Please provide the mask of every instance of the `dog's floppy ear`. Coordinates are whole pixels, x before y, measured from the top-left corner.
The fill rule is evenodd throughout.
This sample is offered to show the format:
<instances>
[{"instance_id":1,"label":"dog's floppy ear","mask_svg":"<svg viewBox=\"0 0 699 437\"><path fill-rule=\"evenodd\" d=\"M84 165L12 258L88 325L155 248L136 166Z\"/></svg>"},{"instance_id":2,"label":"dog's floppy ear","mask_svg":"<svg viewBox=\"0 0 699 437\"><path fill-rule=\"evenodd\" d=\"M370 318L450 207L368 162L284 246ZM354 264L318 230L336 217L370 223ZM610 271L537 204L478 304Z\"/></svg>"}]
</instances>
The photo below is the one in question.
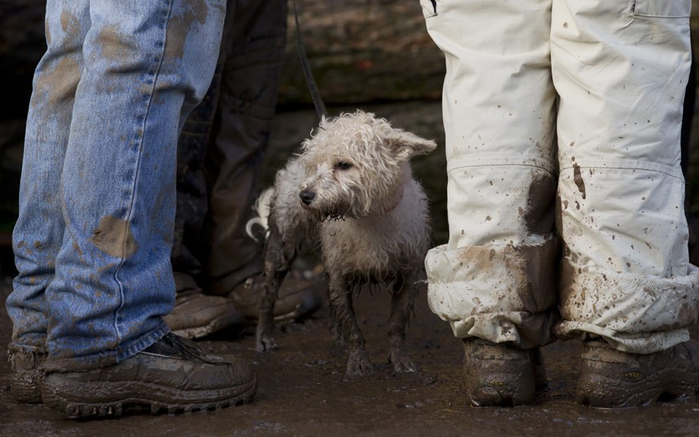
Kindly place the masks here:
<instances>
[{"instance_id":1,"label":"dog's floppy ear","mask_svg":"<svg viewBox=\"0 0 699 437\"><path fill-rule=\"evenodd\" d=\"M414 156L426 154L435 149L438 145L432 140L428 140L420 137L409 132L404 131L400 129L391 129L385 139L388 145L394 151L396 159L401 160L407 160Z\"/></svg>"}]
</instances>

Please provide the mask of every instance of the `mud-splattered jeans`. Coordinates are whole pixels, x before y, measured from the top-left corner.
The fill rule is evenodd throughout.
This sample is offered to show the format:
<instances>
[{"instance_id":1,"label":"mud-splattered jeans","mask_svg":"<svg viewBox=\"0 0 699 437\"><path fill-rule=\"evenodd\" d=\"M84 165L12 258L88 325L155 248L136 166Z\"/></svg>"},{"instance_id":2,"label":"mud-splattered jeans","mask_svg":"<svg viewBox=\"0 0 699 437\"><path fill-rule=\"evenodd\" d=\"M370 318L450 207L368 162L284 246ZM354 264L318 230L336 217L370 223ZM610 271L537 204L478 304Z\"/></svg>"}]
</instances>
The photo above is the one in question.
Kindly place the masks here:
<instances>
[{"instance_id":1,"label":"mud-splattered jeans","mask_svg":"<svg viewBox=\"0 0 699 437\"><path fill-rule=\"evenodd\" d=\"M448 179L449 244L432 249L426 259L431 310L450 323L457 337L479 337L496 342L511 342L523 348L539 347L559 336L601 336L620 350L644 354L666 349L689 338L685 328L696 320L699 307L699 270L688 262L686 219L683 212L684 182L680 167L680 134L683 98L690 66L689 28L690 0L520 0L516 1L422 0L428 31L445 54L447 66L443 99Z\"/></svg>"},{"instance_id":2,"label":"mud-splattered jeans","mask_svg":"<svg viewBox=\"0 0 699 437\"><path fill-rule=\"evenodd\" d=\"M206 92L216 65L225 10L225 0L122 0L118 1L48 0L46 15L47 50L36 70L27 125L20 194L20 215L12 237L19 274L6 304L14 326L12 342L25 349L48 348L48 365L75 368L103 366L124 360L157 341L168 329L160 317L171 311L175 296L170 259L175 208L176 141L185 118Z\"/></svg>"}]
</instances>

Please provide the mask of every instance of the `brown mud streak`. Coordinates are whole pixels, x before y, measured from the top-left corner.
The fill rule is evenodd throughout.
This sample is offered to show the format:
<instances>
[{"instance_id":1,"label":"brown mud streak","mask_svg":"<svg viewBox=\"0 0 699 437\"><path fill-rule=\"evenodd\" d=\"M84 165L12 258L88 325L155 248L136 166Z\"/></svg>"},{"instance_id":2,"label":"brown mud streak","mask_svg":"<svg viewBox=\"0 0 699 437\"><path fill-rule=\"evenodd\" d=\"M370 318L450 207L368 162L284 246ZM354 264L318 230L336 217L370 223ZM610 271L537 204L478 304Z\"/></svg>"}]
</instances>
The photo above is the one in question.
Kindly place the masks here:
<instances>
[{"instance_id":1,"label":"brown mud streak","mask_svg":"<svg viewBox=\"0 0 699 437\"><path fill-rule=\"evenodd\" d=\"M169 22L167 28L165 50L165 55L166 59L181 59L184 55L184 49L187 35L195 20L201 25L205 24L208 13L208 7L205 1L192 2L191 10L180 16L172 17Z\"/></svg>"},{"instance_id":2,"label":"brown mud streak","mask_svg":"<svg viewBox=\"0 0 699 437\"><path fill-rule=\"evenodd\" d=\"M80 76L81 67L78 62L79 53L73 53L64 57L56 63L51 63L53 66L51 71L46 71L44 74L37 76L36 91L40 91L48 93L48 100L52 103L59 103L71 100L74 96ZM62 36L65 45L69 47L77 47L81 45L82 33L78 21L75 16L67 12L63 12L60 18L61 28L65 35ZM51 42L50 26L47 19L45 26L47 44L50 46ZM38 100L32 98L30 103L33 107Z\"/></svg>"},{"instance_id":3,"label":"brown mud streak","mask_svg":"<svg viewBox=\"0 0 699 437\"><path fill-rule=\"evenodd\" d=\"M112 216L106 216L101 219L97 228L90 239L95 246L102 251L112 256L126 258L134 254L138 248L138 246L131 231L129 222Z\"/></svg>"},{"instance_id":4,"label":"brown mud streak","mask_svg":"<svg viewBox=\"0 0 699 437\"><path fill-rule=\"evenodd\" d=\"M513 247L515 259L519 259L519 265L513 274L520 274L520 283L527 284L518 290L521 299L527 310L536 313L550 312L557 304L556 292L558 281L557 261L560 257L561 250L558 238L554 238L540 245L526 245Z\"/></svg>"},{"instance_id":5,"label":"brown mud streak","mask_svg":"<svg viewBox=\"0 0 699 437\"><path fill-rule=\"evenodd\" d=\"M574 181L579 190L582 194L582 199L586 199L586 191L584 181L582 177L580 167L578 164L574 164Z\"/></svg>"},{"instance_id":6,"label":"brown mud streak","mask_svg":"<svg viewBox=\"0 0 699 437\"><path fill-rule=\"evenodd\" d=\"M549 235L554 231L555 221L555 205L557 185L557 181L548 172L544 173L537 171L530 186L527 199L527 207L522 217L524 221L527 231L534 235Z\"/></svg>"},{"instance_id":7,"label":"brown mud streak","mask_svg":"<svg viewBox=\"0 0 699 437\"><path fill-rule=\"evenodd\" d=\"M121 33L117 26L113 25L109 25L104 27L99 36L99 42L101 46L103 55L105 58L113 61L124 62L129 61L132 57L133 52L137 49L137 44L133 41L133 37Z\"/></svg>"},{"instance_id":8,"label":"brown mud streak","mask_svg":"<svg viewBox=\"0 0 699 437\"><path fill-rule=\"evenodd\" d=\"M469 263L472 270L482 272L493 272L500 271L504 265L516 285L498 297L504 300L510 300L513 304L514 311L528 313L516 326L520 339L518 346L525 349L544 345L553 341L553 326L560 319L556 310L558 302L556 290L558 282L557 262L560 258L560 243L557 237L540 244L515 246L509 245L497 249L484 246L474 246L460 249L459 256ZM472 314L479 314L484 310L479 299L475 298L472 301L474 306Z\"/></svg>"},{"instance_id":9,"label":"brown mud streak","mask_svg":"<svg viewBox=\"0 0 699 437\"><path fill-rule=\"evenodd\" d=\"M37 90L41 90L49 93L49 102L54 103L59 103L67 101L74 97L77 86L80 76L80 67L74 56L62 58L56 65L53 70L38 77L36 86Z\"/></svg>"},{"instance_id":10,"label":"brown mud streak","mask_svg":"<svg viewBox=\"0 0 699 437\"><path fill-rule=\"evenodd\" d=\"M63 11L60 18L61 26L63 32L68 34L72 36L75 35L79 35L80 31L80 24L77 18L73 15L67 11Z\"/></svg>"}]
</instances>

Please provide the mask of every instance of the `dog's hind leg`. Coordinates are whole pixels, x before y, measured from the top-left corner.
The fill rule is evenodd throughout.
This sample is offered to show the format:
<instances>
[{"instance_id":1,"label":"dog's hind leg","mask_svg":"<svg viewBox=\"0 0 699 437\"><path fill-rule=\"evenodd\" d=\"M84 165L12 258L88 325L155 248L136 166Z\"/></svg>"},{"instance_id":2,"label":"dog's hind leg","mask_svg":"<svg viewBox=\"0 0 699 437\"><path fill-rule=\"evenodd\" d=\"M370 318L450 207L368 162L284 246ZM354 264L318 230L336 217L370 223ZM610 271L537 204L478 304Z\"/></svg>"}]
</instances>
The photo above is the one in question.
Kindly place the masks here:
<instances>
[{"instance_id":1,"label":"dog's hind leg","mask_svg":"<svg viewBox=\"0 0 699 437\"><path fill-rule=\"evenodd\" d=\"M366 351L364 338L357 322L352 303L351 289L347 285L340 275L330 272L328 293L332 317L335 328L342 337L349 350L346 372L347 376L355 376L370 375L373 371L373 366Z\"/></svg>"},{"instance_id":2,"label":"dog's hind leg","mask_svg":"<svg viewBox=\"0 0 699 437\"><path fill-rule=\"evenodd\" d=\"M389 361L393 366L395 372L417 372L418 368L409 357L407 351L405 343L405 329L413 309L414 302L418 293L415 284L417 278L412 273L406 276L400 275L393 285L393 289L391 305L391 314L389 320L389 331L388 335L389 343Z\"/></svg>"}]
</instances>

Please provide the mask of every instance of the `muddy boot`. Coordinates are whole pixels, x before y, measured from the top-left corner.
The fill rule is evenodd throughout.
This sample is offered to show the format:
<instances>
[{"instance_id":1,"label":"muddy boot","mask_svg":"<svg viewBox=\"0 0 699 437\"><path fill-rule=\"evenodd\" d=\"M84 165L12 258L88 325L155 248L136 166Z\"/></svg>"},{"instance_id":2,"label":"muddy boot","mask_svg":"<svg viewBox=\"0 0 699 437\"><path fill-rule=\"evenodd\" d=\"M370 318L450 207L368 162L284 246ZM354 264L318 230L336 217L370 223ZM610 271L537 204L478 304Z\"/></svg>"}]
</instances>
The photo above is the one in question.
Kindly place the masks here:
<instances>
[{"instance_id":1,"label":"muddy boot","mask_svg":"<svg viewBox=\"0 0 699 437\"><path fill-rule=\"evenodd\" d=\"M120 417L123 413L139 408L149 408L151 414L185 412L222 408L248 402L256 392L257 380L253 366L246 361L234 358L204 355L194 343L171 334L167 334L152 346L120 363L107 367L84 371L62 371L48 367L41 386L42 399L47 406L62 412L71 418L98 417Z\"/></svg>"},{"instance_id":2,"label":"muddy boot","mask_svg":"<svg viewBox=\"0 0 699 437\"><path fill-rule=\"evenodd\" d=\"M200 338L225 328L239 326L242 330L246 325L245 316L237 310L233 301L227 297L206 295L200 289L178 293L173 311L163 318L174 334L189 339Z\"/></svg>"},{"instance_id":3,"label":"muddy boot","mask_svg":"<svg viewBox=\"0 0 699 437\"><path fill-rule=\"evenodd\" d=\"M274 318L276 322L291 321L298 321L311 315L322 306L322 300L319 295L320 284L318 278L306 279L288 276L281 284L274 308ZM249 319L257 319L259 315L259 302L265 277L261 275L249 278L238 286L227 296L233 300L238 309Z\"/></svg>"},{"instance_id":4,"label":"muddy boot","mask_svg":"<svg viewBox=\"0 0 699 437\"><path fill-rule=\"evenodd\" d=\"M42 366L46 359L46 350L28 351L23 349L13 344L9 344L8 359L10 366L10 395L18 402L32 404L41 403L41 399L40 382L43 375Z\"/></svg>"},{"instance_id":5,"label":"muddy boot","mask_svg":"<svg viewBox=\"0 0 699 437\"><path fill-rule=\"evenodd\" d=\"M546 380L542 364L537 371L537 358L541 358L538 349L526 350L518 349L509 344L496 344L480 339L463 339L465 350L464 366L465 383L468 399L473 406L514 406L532 403L535 397L537 380L545 386Z\"/></svg>"},{"instance_id":6,"label":"muddy boot","mask_svg":"<svg viewBox=\"0 0 699 437\"><path fill-rule=\"evenodd\" d=\"M694 342L686 342L675 346L667 350L645 355L626 353L618 351L603 341L590 341L584 343L582 352L583 364L582 374L579 380L576 393L577 401L581 404L605 408L638 406L653 403L663 396L670 398L682 398L694 396L699 392L699 345Z\"/></svg>"}]
</instances>

